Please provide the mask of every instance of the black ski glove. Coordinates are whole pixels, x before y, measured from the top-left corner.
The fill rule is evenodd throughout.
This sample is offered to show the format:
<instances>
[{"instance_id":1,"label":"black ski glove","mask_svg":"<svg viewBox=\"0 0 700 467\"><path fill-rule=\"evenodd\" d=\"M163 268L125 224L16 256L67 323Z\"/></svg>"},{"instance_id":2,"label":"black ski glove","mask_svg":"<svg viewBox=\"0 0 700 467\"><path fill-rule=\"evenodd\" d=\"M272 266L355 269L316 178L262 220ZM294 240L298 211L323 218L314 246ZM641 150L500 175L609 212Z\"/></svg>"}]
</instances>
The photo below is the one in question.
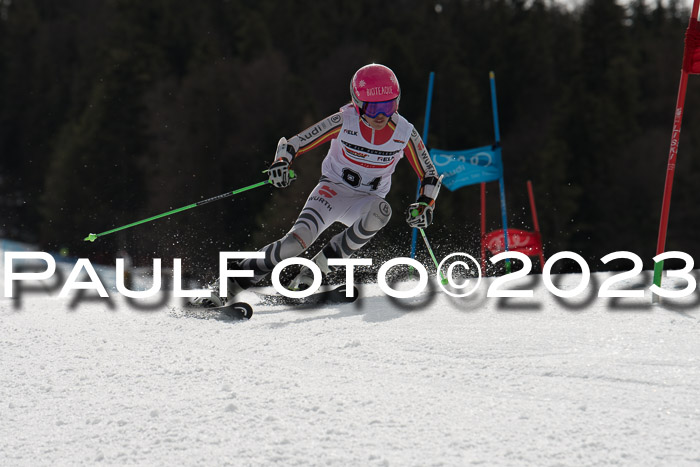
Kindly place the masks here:
<instances>
[{"instance_id":1,"label":"black ski glove","mask_svg":"<svg viewBox=\"0 0 700 467\"><path fill-rule=\"evenodd\" d=\"M289 173L289 169L290 163L284 159L280 159L272 163L268 170L268 174L269 182L274 186L278 188L284 188L290 185L292 179L290 178Z\"/></svg>"},{"instance_id":2,"label":"black ski glove","mask_svg":"<svg viewBox=\"0 0 700 467\"><path fill-rule=\"evenodd\" d=\"M425 197L421 197L418 202L413 203L408 206L406 213L406 221L410 227L426 229L432 222L433 218L433 205L429 204L431 200Z\"/></svg>"}]
</instances>

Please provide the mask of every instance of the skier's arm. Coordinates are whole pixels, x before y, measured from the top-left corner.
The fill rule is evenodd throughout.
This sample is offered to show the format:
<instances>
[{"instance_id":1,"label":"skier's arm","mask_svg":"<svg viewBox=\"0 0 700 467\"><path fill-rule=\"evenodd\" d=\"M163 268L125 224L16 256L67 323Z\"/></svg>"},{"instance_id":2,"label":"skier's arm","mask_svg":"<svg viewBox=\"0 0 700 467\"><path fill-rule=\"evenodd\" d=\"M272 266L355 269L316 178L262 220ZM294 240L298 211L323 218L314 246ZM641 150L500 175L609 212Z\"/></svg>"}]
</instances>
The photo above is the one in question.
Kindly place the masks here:
<instances>
[{"instance_id":1,"label":"skier's arm","mask_svg":"<svg viewBox=\"0 0 700 467\"><path fill-rule=\"evenodd\" d=\"M414 128L404 152L409 162L421 181L420 195L418 201L428 203L426 204L434 205L436 199L439 191L438 182L438 175L435 167L430 157L429 153L417 131Z\"/></svg>"},{"instance_id":2,"label":"skier's arm","mask_svg":"<svg viewBox=\"0 0 700 467\"><path fill-rule=\"evenodd\" d=\"M342 126L342 116L340 111L316 123L302 132L292 137L287 140L286 151L282 153L282 157L286 160L291 163L294 158L319 146L337 137Z\"/></svg>"},{"instance_id":3,"label":"skier's arm","mask_svg":"<svg viewBox=\"0 0 700 467\"><path fill-rule=\"evenodd\" d=\"M281 188L289 186L293 179L289 177L290 166L295 157L305 152L307 152L337 137L342 126L342 114L338 112L322 120L298 134L289 139L281 138L278 145L274 161L268 170L268 175L270 183L276 187Z\"/></svg>"},{"instance_id":4,"label":"skier's arm","mask_svg":"<svg viewBox=\"0 0 700 467\"><path fill-rule=\"evenodd\" d=\"M419 134L414 127L409 141L404 151L408 160L421 181L420 193L416 202L411 204L406 211L406 221L410 227L419 228L427 228L432 222L435 200L439 191L439 180L437 176L437 172L428 152Z\"/></svg>"}]
</instances>

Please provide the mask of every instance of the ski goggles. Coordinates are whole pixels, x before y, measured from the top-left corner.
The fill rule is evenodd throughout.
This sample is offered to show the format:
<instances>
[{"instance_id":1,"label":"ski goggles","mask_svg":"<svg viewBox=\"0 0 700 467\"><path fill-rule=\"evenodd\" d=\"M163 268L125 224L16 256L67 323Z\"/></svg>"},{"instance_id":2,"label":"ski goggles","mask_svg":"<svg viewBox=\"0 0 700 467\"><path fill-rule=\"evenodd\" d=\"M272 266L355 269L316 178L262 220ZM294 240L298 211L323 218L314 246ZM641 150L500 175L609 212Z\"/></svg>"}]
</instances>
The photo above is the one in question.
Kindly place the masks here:
<instances>
[{"instance_id":1,"label":"ski goggles","mask_svg":"<svg viewBox=\"0 0 700 467\"><path fill-rule=\"evenodd\" d=\"M362 107L363 114L370 118L376 118L379 114L383 114L387 117L391 117L398 109L398 99L393 99L388 101L376 102L365 102Z\"/></svg>"}]
</instances>

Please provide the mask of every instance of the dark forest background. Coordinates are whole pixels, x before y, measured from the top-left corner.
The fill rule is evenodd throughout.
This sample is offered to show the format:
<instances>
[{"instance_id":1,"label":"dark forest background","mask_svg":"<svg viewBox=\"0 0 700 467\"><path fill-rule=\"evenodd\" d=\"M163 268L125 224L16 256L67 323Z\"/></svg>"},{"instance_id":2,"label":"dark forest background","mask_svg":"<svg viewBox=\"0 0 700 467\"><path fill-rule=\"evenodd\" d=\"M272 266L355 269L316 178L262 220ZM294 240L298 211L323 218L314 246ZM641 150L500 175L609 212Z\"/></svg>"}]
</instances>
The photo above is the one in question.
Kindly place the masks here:
<instances>
[{"instance_id":1,"label":"dark forest background","mask_svg":"<svg viewBox=\"0 0 700 467\"><path fill-rule=\"evenodd\" d=\"M119 250L127 250L138 264L149 264L152 258L182 257L186 268L197 273L215 268L219 251L256 249L286 233L318 177L327 146L305 155L294 163L300 178L286 191L266 187L89 242L82 242L87 233L100 232L263 180L280 136L292 136L349 101L348 82L356 69L369 62L385 63L395 71L402 86L401 113L422 131L429 71L437 72L428 146L461 150L493 142L488 73L496 72L509 220L512 227L532 229L525 181L533 181L546 254L569 249L585 256L594 271L602 266L598 259L611 251L630 250L642 256L648 269L654 256L667 157L689 12L675 2L634 1L625 7L612 0L588 0L575 9L539 0L350 1L346 2L240 0L195 2L180 0L0 0L0 236L35 243L39 248L111 263ZM667 247L699 256L696 184L700 175L700 83L690 77ZM478 255L479 188L467 187L454 193L443 190L437 204L435 222L427 232L439 257L461 250ZM410 234L402 214L415 195L416 178L406 161L399 164L388 199L395 213L390 224L362 255L376 260L409 253ZM489 189L488 230L499 229L497 185Z\"/></svg>"}]
</instances>

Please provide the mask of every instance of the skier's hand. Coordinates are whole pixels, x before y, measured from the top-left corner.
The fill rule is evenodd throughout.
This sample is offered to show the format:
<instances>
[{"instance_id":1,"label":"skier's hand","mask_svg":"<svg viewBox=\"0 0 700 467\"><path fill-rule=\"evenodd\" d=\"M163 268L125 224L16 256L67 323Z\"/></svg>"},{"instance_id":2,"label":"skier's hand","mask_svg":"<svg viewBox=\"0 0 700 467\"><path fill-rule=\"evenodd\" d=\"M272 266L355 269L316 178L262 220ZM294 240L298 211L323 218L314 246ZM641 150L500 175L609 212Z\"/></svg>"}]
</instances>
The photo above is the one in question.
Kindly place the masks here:
<instances>
[{"instance_id":1,"label":"skier's hand","mask_svg":"<svg viewBox=\"0 0 700 467\"><path fill-rule=\"evenodd\" d=\"M278 188L283 188L289 186L289 185L293 179L290 178L289 169L290 164L286 159L281 158L272 163L268 170L268 174L269 182L273 185Z\"/></svg>"},{"instance_id":2,"label":"skier's hand","mask_svg":"<svg viewBox=\"0 0 700 467\"><path fill-rule=\"evenodd\" d=\"M406 221L411 228L427 228L432 223L433 215L433 205L423 201L410 204L406 212Z\"/></svg>"}]
</instances>

